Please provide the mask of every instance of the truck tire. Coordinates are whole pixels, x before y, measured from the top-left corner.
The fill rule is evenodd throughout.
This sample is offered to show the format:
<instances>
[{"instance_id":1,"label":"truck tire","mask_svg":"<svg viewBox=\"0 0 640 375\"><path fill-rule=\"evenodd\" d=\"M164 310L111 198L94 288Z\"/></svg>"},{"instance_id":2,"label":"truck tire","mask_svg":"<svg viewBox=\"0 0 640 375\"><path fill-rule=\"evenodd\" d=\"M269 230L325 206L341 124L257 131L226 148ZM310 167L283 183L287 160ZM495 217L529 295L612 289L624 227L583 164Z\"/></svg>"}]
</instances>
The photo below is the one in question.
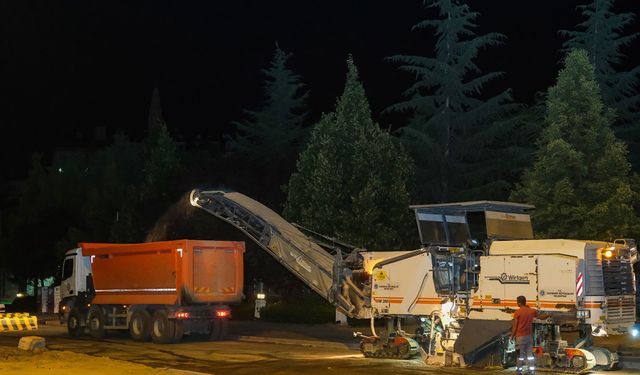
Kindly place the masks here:
<instances>
[{"instance_id":1,"label":"truck tire","mask_svg":"<svg viewBox=\"0 0 640 375\"><path fill-rule=\"evenodd\" d=\"M181 341L184 335L184 326L182 321L177 320L173 321L174 325L174 336L172 342L172 343L176 343Z\"/></svg>"},{"instance_id":2,"label":"truck tire","mask_svg":"<svg viewBox=\"0 0 640 375\"><path fill-rule=\"evenodd\" d=\"M103 311L99 306L93 305L90 309L88 315L88 320L89 332L92 337L98 339L104 338L106 336L105 321L105 316Z\"/></svg>"},{"instance_id":3,"label":"truck tire","mask_svg":"<svg viewBox=\"0 0 640 375\"><path fill-rule=\"evenodd\" d=\"M152 317L151 334L152 342L160 344L165 344L174 342L175 332L175 326L176 328L175 320L168 319L168 314L166 310L161 309L154 312Z\"/></svg>"},{"instance_id":4,"label":"truck tire","mask_svg":"<svg viewBox=\"0 0 640 375\"><path fill-rule=\"evenodd\" d=\"M82 316L77 308L72 308L69 314L67 321L67 327L68 333L70 337L77 337L81 336L84 332L84 326L81 324L82 320Z\"/></svg>"},{"instance_id":5,"label":"truck tire","mask_svg":"<svg viewBox=\"0 0 640 375\"><path fill-rule=\"evenodd\" d=\"M148 311L144 309L133 311L129 325L129 329L130 335L134 341L143 342L149 341L151 334L151 328L152 320L151 315Z\"/></svg>"},{"instance_id":6,"label":"truck tire","mask_svg":"<svg viewBox=\"0 0 640 375\"><path fill-rule=\"evenodd\" d=\"M228 330L228 318L217 318L212 320L210 327L210 335L209 337L211 341L218 341L223 340L226 338Z\"/></svg>"}]
</instances>

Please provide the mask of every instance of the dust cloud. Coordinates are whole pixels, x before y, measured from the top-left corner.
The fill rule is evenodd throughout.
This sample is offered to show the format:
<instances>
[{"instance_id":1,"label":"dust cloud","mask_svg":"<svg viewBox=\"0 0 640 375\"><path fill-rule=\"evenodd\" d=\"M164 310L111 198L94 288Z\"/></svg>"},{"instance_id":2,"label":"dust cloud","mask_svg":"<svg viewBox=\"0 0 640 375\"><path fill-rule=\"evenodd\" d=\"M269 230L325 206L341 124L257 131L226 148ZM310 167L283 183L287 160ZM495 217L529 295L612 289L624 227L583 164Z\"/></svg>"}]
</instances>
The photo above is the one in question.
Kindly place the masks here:
<instances>
[{"instance_id":1,"label":"dust cloud","mask_svg":"<svg viewBox=\"0 0 640 375\"><path fill-rule=\"evenodd\" d=\"M191 205L189 197L191 192L189 191L184 194L173 204L164 213L156 222L145 238L145 242L185 239L200 240L218 240L245 241L246 238L243 233L229 224L202 210Z\"/></svg>"}]
</instances>

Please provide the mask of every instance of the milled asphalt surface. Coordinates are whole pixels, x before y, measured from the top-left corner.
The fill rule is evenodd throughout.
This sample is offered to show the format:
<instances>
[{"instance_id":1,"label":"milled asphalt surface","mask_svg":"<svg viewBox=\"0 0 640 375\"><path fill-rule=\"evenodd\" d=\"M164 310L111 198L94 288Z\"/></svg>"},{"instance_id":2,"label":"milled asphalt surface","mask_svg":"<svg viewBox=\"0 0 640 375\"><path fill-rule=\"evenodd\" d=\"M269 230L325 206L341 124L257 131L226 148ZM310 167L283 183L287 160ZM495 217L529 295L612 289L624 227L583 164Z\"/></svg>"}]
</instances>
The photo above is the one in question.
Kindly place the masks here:
<instances>
[{"instance_id":1,"label":"milled asphalt surface","mask_svg":"<svg viewBox=\"0 0 640 375\"><path fill-rule=\"evenodd\" d=\"M359 340L353 336L353 332L361 331L365 334L369 331L369 327L354 327L338 324L306 324L274 323L255 320L247 321L232 320L229 325L228 338L234 340L241 341L297 345L302 346L357 350L359 346ZM630 336L613 336L606 338L594 338L594 345L604 347L619 353L624 368L640 370L640 337L634 338ZM52 325L61 325L56 315L42 315L38 317L39 324Z\"/></svg>"},{"instance_id":2,"label":"milled asphalt surface","mask_svg":"<svg viewBox=\"0 0 640 375\"><path fill-rule=\"evenodd\" d=\"M351 327L339 324L302 324L274 323L255 320L230 320L229 325L228 338L233 340L270 343L292 344L304 346L317 347L359 349L359 340L353 336L353 332L364 330L360 327ZM61 325L56 315L38 315L38 324L51 325Z\"/></svg>"}]
</instances>

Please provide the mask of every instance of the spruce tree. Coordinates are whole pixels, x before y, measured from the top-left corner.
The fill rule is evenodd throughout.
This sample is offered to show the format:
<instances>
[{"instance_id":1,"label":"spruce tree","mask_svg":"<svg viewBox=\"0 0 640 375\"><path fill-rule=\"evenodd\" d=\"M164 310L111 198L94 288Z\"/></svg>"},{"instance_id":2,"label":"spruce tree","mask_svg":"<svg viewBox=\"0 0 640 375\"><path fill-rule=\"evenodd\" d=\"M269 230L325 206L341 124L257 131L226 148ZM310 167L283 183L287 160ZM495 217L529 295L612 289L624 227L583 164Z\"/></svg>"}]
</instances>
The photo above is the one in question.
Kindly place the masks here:
<instances>
[{"instance_id":1,"label":"spruce tree","mask_svg":"<svg viewBox=\"0 0 640 375\"><path fill-rule=\"evenodd\" d=\"M265 101L259 110L245 110L249 120L232 122L236 128L235 136L229 139L229 145L231 149L238 152L252 161L261 165L278 163L292 155L297 155L304 141L306 130L303 125L307 112L305 101L308 95L300 77L291 71L287 66L288 62L292 55L284 52L277 45L268 69L261 70L266 77L264 88Z\"/></svg>"},{"instance_id":2,"label":"spruce tree","mask_svg":"<svg viewBox=\"0 0 640 375\"><path fill-rule=\"evenodd\" d=\"M149 112L149 119L148 134L145 140L144 157L144 167L143 169L144 179L142 187L142 199L147 200L167 197L169 178L174 171L180 166L180 159L176 144L172 139L165 121L163 117L157 88L153 94Z\"/></svg>"},{"instance_id":3,"label":"spruce tree","mask_svg":"<svg viewBox=\"0 0 640 375\"><path fill-rule=\"evenodd\" d=\"M510 190L509 171L517 167L505 163L513 163L522 152L522 147L529 143L526 139L518 142L514 136L516 128L523 126L521 122L507 120L504 116L521 107L512 103L510 90L505 90L494 96L482 95L483 88L489 82L500 76L500 72L482 73L475 61L481 49L500 44L505 38L503 34L495 33L476 35L474 21L480 16L461 0L436 0L425 2L426 9L434 8L438 16L418 23L412 29L435 29L436 40L434 57L400 55L392 56L387 60L400 64L400 69L413 74L417 80L405 93L407 100L389 107L385 111L409 112L411 117L407 125L399 130L402 140L415 160L419 199L423 201L446 201L454 199L489 199L506 198Z\"/></svg>"},{"instance_id":4,"label":"spruce tree","mask_svg":"<svg viewBox=\"0 0 640 375\"><path fill-rule=\"evenodd\" d=\"M606 105L616 109L617 119L620 124L628 124L640 117L640 96L638 92L638 86L640 75L640 65L629 71L617 71L626 58L621 50L638 37L640 33L636 32L625 35L624 30L634 22L634 13L613 13L615 0L592 0L589 4L577 6L585 20L576 26L581 30L575 31L561 30L560 34L568 39L562 44L566 51L573 49L583 49L588 52L590 61L595 66L596 79L599 85L602 98Z\"/></svg>"},{"instance_id":5,"label":"spruce tree","mask_svg":"<svg viewBox=\"0 0 640 375\"><path fill-rule=\"evenodd\" d=\"M550 88L546 105L546 126L538 141L538 148L534 165L524 173L522 180L512 194L511 199L536 205L533 215L534 227L538 236L608 240L634 235L638 229L638 222L633 206L637 199L637 193L632 189L626 147L623 143L616 139L610 127L613 121L613 113L604 107L599 91L594 68L589 61L587 51L576 50L568 54L554 86Z\"/></svg>"},{"instance_id":6,"label":"spruce tree","mask_svg":"<svg viewBox=\"0 0 640 375\"><path fill-rule=\"evenodd\" d=\"M236 165L246 164L245 170L251 170L252 178L259 187L255 192L251 187L247 191L270 207L281 206L284 199L284 194L281 188L287 181L295 167L295 160L307 140L308 130L304 125L308 113L306 101L308 97L308 92L299 75L295 74L288 66L292 54L284 52L277 44L268 68L261 70L266 78L264 84L264 101L258 110L244 110L248 119L233 122L236 133L232 136L226 136L231 164Z\"/></svg>"},{"instance_id":7,"label":"spruce tree","mask_svg":"<svg viewBox=\"0 0 640 375\"><path fill-rule=\"evenodd\" d=\"M348 70L344 91L338 100L334 112L324 115L313 129L309 143L298 159L297 170L289 180L286 205L284 215L290 220L320 233L331 236L358 246L381 249L399 248L406 242L413 225L408 208L410 201L411 160L389 134L381 130L378 124L373 121L364 88L358 77L358 71L350 55L347 61Z\"/></svg>"},{"instance_id":8,"label":"spruce tree","mask_svg":"<svg viewBox=\"0 0 640 375\"><path fill-rule=\"evenodd\" d=\"M640 34L639 32L625 33L625 29L629 29L634 21L634 13L614 13L615 0L593 0L589 3L577 7L585 20L577 25L578 30L571 31L561 30L560 34L567 38L563 44L565 51L575 48L587 50L591 63L595 66L596 79L600 87L602 97L604 104L616 109L616 118L613 128L618 137L626 142L630 151L629 157L635 172L640 171L640 95L639 90L640 66L636 66L630 70L626 71L622 67L625 61L624 48L629 46Z\"/></svg>"}]
</instances>

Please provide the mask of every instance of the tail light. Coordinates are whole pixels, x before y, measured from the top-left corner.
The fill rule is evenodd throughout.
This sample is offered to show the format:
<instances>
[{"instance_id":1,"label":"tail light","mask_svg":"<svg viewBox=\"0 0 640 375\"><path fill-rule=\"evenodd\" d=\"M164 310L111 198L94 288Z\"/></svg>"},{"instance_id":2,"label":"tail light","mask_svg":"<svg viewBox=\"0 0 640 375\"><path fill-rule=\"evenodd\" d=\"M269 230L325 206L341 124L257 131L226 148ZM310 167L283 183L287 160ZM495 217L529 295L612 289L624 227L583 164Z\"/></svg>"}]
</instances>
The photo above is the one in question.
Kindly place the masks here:
<instances>
[{"instance_id":1,"label":"tail light","mask_svg":"<svg viewBox=\"0 0 640 375\"><path fill-rule=\"evenodd\" d=\"M230 316L230 311L228 310L217 310L216 313L216 317L219 318L226 318Z\"/></svg>"},{"instance_id":2,"label":"tail light","mask_svg":"<svg viewBox=\"0 0 640 375\"><path fill-rule=\"evenodd\" d=\"M177 312L176 314L176 318L181 319L185 319L189 318L189 315L191 315L187 312Z\"/></svg>"}]
</instances>

